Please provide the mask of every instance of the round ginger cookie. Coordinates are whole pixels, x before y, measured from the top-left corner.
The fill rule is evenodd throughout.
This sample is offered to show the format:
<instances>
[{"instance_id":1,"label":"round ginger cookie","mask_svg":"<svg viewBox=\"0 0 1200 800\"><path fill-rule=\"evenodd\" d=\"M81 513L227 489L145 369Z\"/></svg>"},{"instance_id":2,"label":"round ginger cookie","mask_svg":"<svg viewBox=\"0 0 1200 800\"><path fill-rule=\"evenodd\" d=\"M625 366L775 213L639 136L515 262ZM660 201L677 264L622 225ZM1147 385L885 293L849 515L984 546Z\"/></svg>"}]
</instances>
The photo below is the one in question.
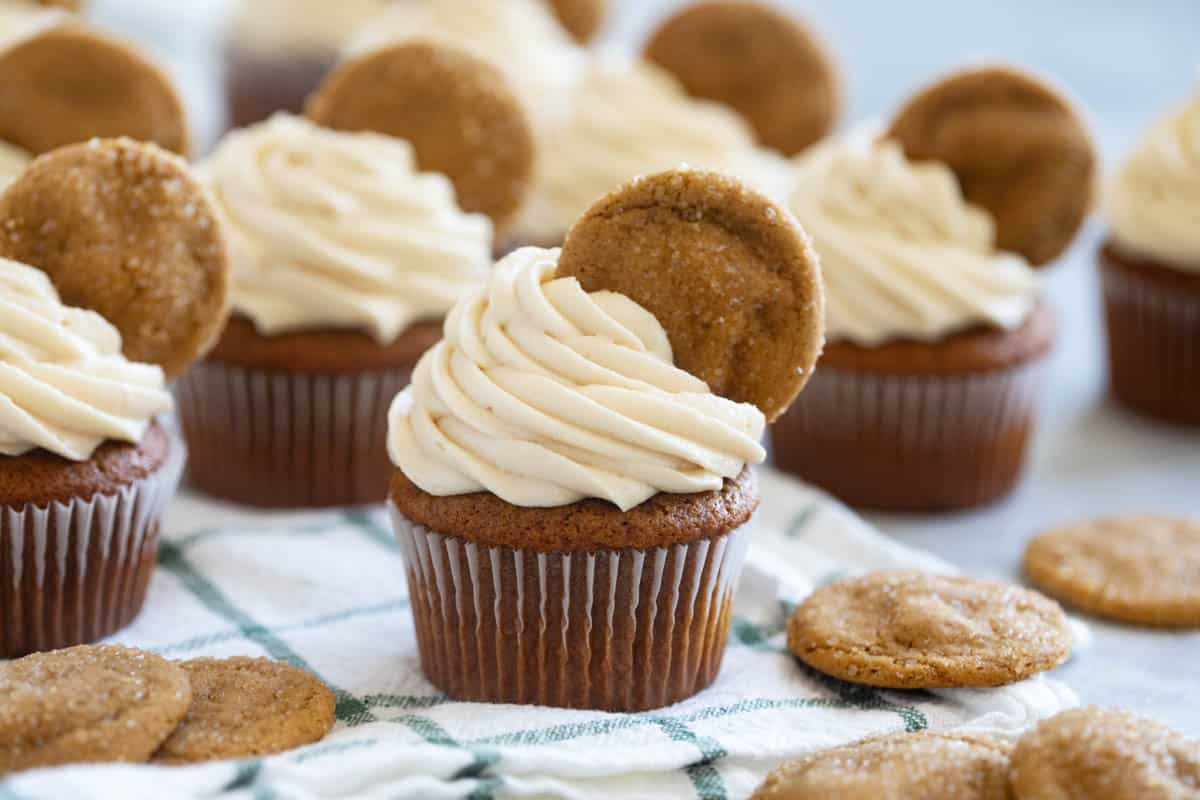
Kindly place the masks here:
<instances>
[{"instance_id":1,"label":"round ginger cookie","mask_svg":"<svg viewBox=\"0 0 1200 800\"><path fill-rule=\"evenodd\" d=\"M737 110L750 124L762 144L791 157L828 135L836 123L841 103L836 66L817 37L798 20L763 3L740 0L704 0L688 6L663 22L645 45L645 57L673 73L691 95L723 103Z\"/></svg>"},{"instance_id":2,"label":"round ginger cookie","mask_svg":"<svg viewBox=\"0 0 1200 800\"><path fill-rule=\"evenodd\" d=\"M327 735L334 724L336 700L332 692L320 681L305 671L271 659L238 657L227 659L197 659L180 664L190 677L193 693L192 704L181 724L153 756L154 763L179 765L280 753L319 741Z\"/></svg>"},{"instance_id":3,"label":"round ginger cookie","mask_svg":"<svg viewBox=\"0 0 1200 800\"><path fill-rule=\"evenodd\" d=\"M1104 518L1051 530L1029 541L1023 559L1023 571L1038 588L1063 602L1090 614L1133 624L1160 627L1200 627L1200 522L1155 515Z\"/></svg>"},{"instance_id":4,"label":"round ginger cookie","mask_svg":"<svg viewBox=\"0 0 1200 800\"><path fill-rule=\"evenodd\" d=\"M185 156L190 152L189 127L181 98L167 74L133 46L92 29L79 22L67 20L0 50L0 72L6 79L0 82L0 138L35 155L94 138L123 136L154 143Z\"/></svg>"},{"instance_id":5,"label":"round ginger cookie","mask_svg":"<svg viewBox=\"0 0 1200 800\"><path fill-rule=\"evenodd\" d=\"M177 665L151 653L116 646L84 646L38 654L0 664L0 776L20 770L84 762L145 761L171 733L186 713L192 696L187 673Z\"/></svg>"},{"instance_id":6,"label":"round ginger cookie","mask_svg":"<svg viewBox=\"0 0 1200 800\"><path fill-rule=\"evenodd\" d=\"M987 210L996 222L997 249L1022 254L1032 265L1044 265L1062 254L1074 239L1092 208L1098 160L1093 141L1079 113L1063 94L1038 77L1008 66L990 66L959 71L918 92L894 118L884 137L898 141L912 160L938 160L953 169L967 201Z\"/></svg>"},{"instance_id":7,"label":"round ginger cookie","mask_svg":"<svg viewBox=\"0 0 1200 800\"><path fill-rule=\"evenodd\" d=\"M1158 723L1121 710L1091 706L1069 710L1042 722L1020 739L1012 755L1010 784L1014 800L1192 800L1200 797L1200 744Z\"/></svg>"},{"instance_id":8,"label":"round ginger cookie","mask_svg":"<svg viewBox=\"0 0 1200 800\"><path fill-rule=\"evenodd\" d=\"M577 42L584 44L592 40L603 25L607 12L607 0L551 0L551 5L560 23Z\"/></svg>"},{"instance_id":9,"label":"round ginger cookie","mask_svg":"<svg viewBox=\"0 0 1200 800\"><path fill-rule=\"evenodd\" d=\"M230 260L218 213L184 160L154 145L118 139L97 140L60 149L36 159L0 197L0 255L41 269L49 275L65 304L97 311L121 331L124 354L131 360L161 365L169 378L179 375L213 343L226 319Z\"/></svg>"},{"instance_id":10,"label":"round ginger cookie","mask_svg":"<svg viewBox=\"0 0 1200 800\"><path fill-rule=\"evenodd\" d=\"M586 291L608 290L624 294L651 312L667 331L677 366L706 381L712 391L729 399L756 404L770 422L786 410L811 375L824 342L824 298L819 261L809 239L791 214L731 176L685 168L633 179L596 203L569 231L558 262L557 275L575 277Z\"/></svg>"},{"instance_id":11,"label":"round ginger cookie","mask_svg":"<svg viewBox=\"0 0 1200 800\"><path fill-rule=\"evenodd\" d=\"M449 46L423 41L411 41L376 50L340 64L306 102L306 115L320 125L343 131L371 131L404 139L412 144L420 170L445 174L454 184L458 203L464 211L486 213L502 231L520 209L532 181L535 157L534 137L524 109L499 71L485 61Z\"/></svg>"},{"instance_id":12,"label":"round ginger cookie","mask_svg":"<svg viewBox=\"0 0 1200 800\"><path fill-rule=\"evenodd\" d=\"M876 573L845 579L818 589L797 608L788 624L788 644L794 655L814 669L841 680L883 688L914 689L997 686L1016 682L1062 664L1070 653L1072 637L1065 614L1057 603L1031 590L999 582L905 571Z\"/></svg>"},{"instance_id":13,"label":"round ginger cookie","mask_svg":"<svg viewBox=\"0 0 1200 800\"><path fill-rule=\"evenodd\" d=\"M751 800L913 800L1009 800L1008 775L1011 744L994 738L922 731L870 738L817 753L782 766L770 774Z\"/></svg>"}]
</instances>

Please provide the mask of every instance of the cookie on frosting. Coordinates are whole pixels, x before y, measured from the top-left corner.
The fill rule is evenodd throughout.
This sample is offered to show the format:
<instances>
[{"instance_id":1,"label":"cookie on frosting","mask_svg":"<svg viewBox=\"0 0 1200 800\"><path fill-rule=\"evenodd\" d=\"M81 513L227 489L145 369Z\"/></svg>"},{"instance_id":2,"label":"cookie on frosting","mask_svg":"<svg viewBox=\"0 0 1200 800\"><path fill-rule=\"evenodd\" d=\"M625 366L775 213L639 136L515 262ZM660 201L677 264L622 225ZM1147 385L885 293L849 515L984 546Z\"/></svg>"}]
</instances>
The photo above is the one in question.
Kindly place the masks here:
<instances>
[{"instance_id":1,"label":"cookie on frosting","mask_svg":"<svg viewBox=\"0 0 1200 800\"><path fill-rule=\"evenodd\" d=\"M763 3L738 0L704 0L688 6L662 23L645 47L645 56L674 74L692 95L723 103L738 110L749 122L763 145L789 155L797 154L828 134L836 122L840 107L839 86L835 65L816 36L799 21Z\"/></svg>"},{"instance_id":2,"label":"cookie on frosting","mask_svg":"<svg viewBox=\"0 0 1200 800\"><path fill-rule=\"evenodd\" d=\"M989 211L996 222L997 248L1022 254L1033 265L1043 265L1055 259L1070 245L1091 210L1098 160L1090 134L1072 103L1041 78L1008 66L986 66L955 73L919 91L896 115L884 136L899 141L911 159L941 161L952 168L968 201Z\"/></svg>"},{"instance_id":3,"label":"cookie on frosting","mask_svg":"<svg viewBox=\"0 0 1200 800\"><path fill-rule=\"evenodd\" d=\"M604 23L607 12L608 0L550 0L553 9L563 27L580 43L586 43L593 39Z\"/></svg>"},{"instance_id":4,"label":"cookie on frosting","mask_svg":"<svg viewBox=\"0 0 1200 800\"><path fill-rule=\"evenodd\" d=\"M634 179L597 202L569 231L557 268L558 275L576 277L586 291L610 290L626 295L654 314L670 338L676 365L707 382L714 393L759 407L770 421L784 412L808 380L823 345L824 302L819 261L806 235L788 212L731 176L685 168Z\"/></svg>"},{"instance_id":5,"label":"cookie on frosting","mask_svg":"<svg viewBox=\"0 0 1200 800\"><path fill-rule=\"evenodd\" d=\"M212 344L226 318L230 260L218 213L184 160L154 145L114 138L72 145L37 158L0 197L0 255L48 272L65 304L97 311L121 331L124 354L131 360L161 365L169 378L180 374Z\"/></svg>"},{"instance_id":6,"label":"cookie on frosting","mask_svg":"<svg viewBox=\"0 0 1200 800\"><path fill-rule=\"evenodd\" d=\"M95 137L125 136L153 143L187 156L190 146L188 123L180 96L164 71L131 45L73 21L65 21L21 40L0 51L0 113L0 139L35 155Z\"/></svg>"},{"instance_id":7,"label":"cookie on frosting","mask_svg":"<svg viewBox=\"0 0 1200 800\"><path fill-rule=\"evenodd\" d=\"M520 209L533 176L535 147L532 131L522 106L503 77L492 65L467 53L442 44L416 40L371 51L341 64L306 102L306 115L317 123L337 130L378 132L404 139L413 144L420 170L444 174L454 182L459 205L466 211L486 213L501 230Z\"/></svg>"},{"instance_id":8,"label":"cookie on frosting","mask_svg":"<svg viewBox=\"0 0 1200 800\"><path fill-rule=\"evenodd\" d=\"M1133 515L1092 520L1047 531L1028 542L1024 557L1024 572L1041 590L1082 611L1133 624L1166 627L1200 627L1200 522L1157 515Z\"/></svg>"},{"instance_id":9,"label":"cookie on frosting","mask_svg":"<svg viewBox=\"0 0 1200 800\"><path fill-rule=\"evenodd\" d=\"M788 624L788 646L799 659L820 672L850 682L886 688L917 689L1002 685L1019 681L1064 663L1071 650L1071 633L1064 613L1057 603L1033 591L999 582L901 571L875 573L839 581L814 591L795 611Z\"/></svg>"}]
</instances>

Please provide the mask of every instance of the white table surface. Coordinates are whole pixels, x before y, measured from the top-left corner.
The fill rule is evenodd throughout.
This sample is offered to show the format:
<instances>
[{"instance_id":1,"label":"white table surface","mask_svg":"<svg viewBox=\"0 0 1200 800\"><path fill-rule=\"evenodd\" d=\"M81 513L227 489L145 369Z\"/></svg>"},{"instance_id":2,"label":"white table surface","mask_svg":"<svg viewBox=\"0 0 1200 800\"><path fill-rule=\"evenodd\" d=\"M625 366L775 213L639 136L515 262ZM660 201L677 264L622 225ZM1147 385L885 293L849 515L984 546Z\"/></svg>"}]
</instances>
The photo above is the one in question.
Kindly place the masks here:
<instances>
[{"instance_id":1,"label":"white table surface","mask_svg":"<svg viewBox=\"0 0 1200 800\"><path fill-rule=\"evenodd\" d=\"M1197 0L1065 0L1056 3L1043 0L912 0L903 4L864 0L812 0L785 4L803 11L828 38L843 67L849 99L846 122L888 113L913 88L942 71L970 60L1002 57L1049 72L1067 83L1089 110L1097 138L1109 164L1132 146L1139 131L1152 117L1188 95L1197 81L1200 4ZM1047 272L1047 290L1061 317L1060 342L1046 386L1042 420L1025 480L1013 497L981 511L936 517L868 515L873 522L906 543L936 553L970 573L1015 579L1024 540L1049 525L1110 512L1147 511L1200 515L1200 433L1174 430L1130 417L1106 401L1098 286L1092 261L1103 223L1094 222L1068 257ZM1060 672L1086 702L1121 705L1157 718L1194 735L1200 735L1200 633L1164 633L1096 623L1091 649ZM213 19L225 0L93 0L95 19L139 39L168 59L184 87L201 141L210 141L220 127ZM616 0L619 16L605 36L609 43L637 42L653 19L674 2Z\"/></svg>"}]
</instances>

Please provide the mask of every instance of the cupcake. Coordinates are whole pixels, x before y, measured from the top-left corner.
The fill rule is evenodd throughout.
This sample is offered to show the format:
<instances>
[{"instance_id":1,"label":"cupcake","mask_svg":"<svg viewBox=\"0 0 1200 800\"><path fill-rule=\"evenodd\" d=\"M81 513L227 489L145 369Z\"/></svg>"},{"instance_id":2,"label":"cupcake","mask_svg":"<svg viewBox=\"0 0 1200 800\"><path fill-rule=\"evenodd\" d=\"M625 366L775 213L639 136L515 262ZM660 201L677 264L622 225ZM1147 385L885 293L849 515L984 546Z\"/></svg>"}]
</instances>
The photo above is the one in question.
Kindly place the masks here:
<instances>
[{"instance_id":1,"label":"cupcake","mask_svg":"<svg viewBox=\"0 0 1200 800\"><path fill-rule=\"evenodd\" d=\"M173 406L165 380L188 366L223 320L226 260L218 221L184 163L153 147L129 142L99 141L58 150L35 161L0 199L0 218L7 220L0 246L0 534L0 659L90 642L120 630L140 612L156 559L163 513L177 486L185 457L184 446L164 419ZM179 253L178 241L190 242L188 253Z\"/></svg>"},{"instance_id":2,"label":"cupcake","mask_svg":"<svg viewBox=\"0 0 1200 800\"><path fill-rule=\"evenodd\" d=\"M988 189L1020 225L1032 217L1042 224L1013 239L987 207L969 202L964 188L985 169L971 162L959 165L965 178L942 161L909 156L900 136L882 139L864 131L819 146L796 162L797 186L790 207L821 253L826 284L828 345L808 391L771 430L775 463L856 506L903 511L939 511L974 506L1006 495L1018 481L1034 421L1041 366L1053 346L1055 326L1027 252L1040 257L1060 252L1077 230L1076 205L1091 185L1091 149L1074 116L1039 116L1040 127L1003 104L1048 91L1022 74L995 67L989 78L1010 89L982 97L976 106L960 102L942 119L928 122L931 137L952 149L971 140L983 159L1001 131L986 131L987 124L1003 128L1007 141L997 152ZM1017 181L1037 172L1043 158L1080 158L1086 165L1070 193L1021 193L1024 213L1015 213L1011 196L999 193L1007 169ZM956 93L980 73L962 73L919 96L897 119L904 120L934 92ZM1063 126L1062 150L1082 141L1085 152L1057 155L1050 125ZM1042 220L1059 220L1061 226L1048 231ZM1030 130L1028 143L1015 130Z\"/></svg>"},{"instance_id":3,"label":"cupcake","mask_svg":"<svg viewBox=\"0 0 1200 800\"><path fill-rule=\"evenodd\" d=\"M1111 386L1117 400L1132 411L1164 421L1191 426L1200 425L1200 94L1183 107L1165 117L1152 128L1109 185L1105 204L1111 229L1099 255L1106 310Z\"/></svg>"},{"instance_id":4,"label":"cupcake","mask_svg":"<svg viewBox=\"0 0 1200 800\"><path fill-rule=\"evenodd\" d=\"M404 555L422 667L432 684L458 699L626 711L665 707L711 684L720 668L738 576L759 497L751 467L765 459L760 440L766 420L784 410L809 376L821 343L821 273L806 238L786 212L729 177L689 170L640 178L603 199L574 226L563 250L526 247L497 263L487 286L459 302L447 318L444 339L421 359L410 387L391 406L388 445L396 470L389 500Z\"/></svg>"}]
</instances>

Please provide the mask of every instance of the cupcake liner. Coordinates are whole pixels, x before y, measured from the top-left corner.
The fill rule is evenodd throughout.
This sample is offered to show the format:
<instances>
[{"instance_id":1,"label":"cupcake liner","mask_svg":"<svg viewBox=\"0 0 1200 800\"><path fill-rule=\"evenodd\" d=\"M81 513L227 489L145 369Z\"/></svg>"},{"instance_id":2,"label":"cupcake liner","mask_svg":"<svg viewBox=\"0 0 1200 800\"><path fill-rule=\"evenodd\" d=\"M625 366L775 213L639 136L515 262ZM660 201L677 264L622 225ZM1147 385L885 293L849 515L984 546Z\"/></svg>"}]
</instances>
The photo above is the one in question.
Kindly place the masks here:
<instances>
[{"instance_id":1,"label":"cupcake liner","mask_svg":"<svg viewBox=\"0 0 1200 800\"><path fill-rule=\"evenodd\" d=\"M886 374L821 366L789 411L775 423L771 431L775 464L819 486L851 505L889 510L932 511L976 506L1009 493L1019 478L1033 425L1041 365L1040 360L1005 369L973 374L943 376Z\"/></svg>"},{"instance_id":2,"label":"cupcake liner","mask_svg":"<svg viewBox=\"0 0 1200 800\"><path fill-rule=\"evenodd\" d=\"M661 548L559 553L486 546L434 532L411 522L393 507L392 516L405 561L422 668L430 682L453 697L466 700L630 712L664 707L691 696L708 686L718 674L726 643L734 593L750 537L747 524L717 538Z\"/></svg>"},{"instance_id":3,"label":"cupcake liner","mask_svg":"<svg viewBox=\"0 0 1200 800\"><path fill-rule=\"evenodd\" d=\"M1116 399L1134 411L1169 422L1193 426L1200 426L1200 287L1190 290L1185 285L1164 285L1141 271L1125 268L1102 254L1101 269L1106 316L1111 387Z\"/></svg>"},{"instance_id":4,"label":"cupcake liner","mask_svg":"<svg viewBox=\"0 0 1200 800\"><path fill-rule=\"evenodd\" d=\"M343 375L248 368L207 361L197 365L176 383L179 414L191 451L188 476L192 485L209 494L244 504L263 507L323 507L383 502L393 470L386 451L387 413L394 396L410 383L410 368L367 370Z\"/></svg>"},{"instance_id":5,"label":"cupcake liner","mask_svg":"<svg viewBox=\"0 0 1200 800\"><path fill-rule=\"evenodd\" d=\"M172 435L168 459L157 471L113 494L18 509L0 506L0 659L94 642L126 627L141 610L157 556L162 516L178 485L187 455L182 441Z\"/></svg>"}]
</instances>

